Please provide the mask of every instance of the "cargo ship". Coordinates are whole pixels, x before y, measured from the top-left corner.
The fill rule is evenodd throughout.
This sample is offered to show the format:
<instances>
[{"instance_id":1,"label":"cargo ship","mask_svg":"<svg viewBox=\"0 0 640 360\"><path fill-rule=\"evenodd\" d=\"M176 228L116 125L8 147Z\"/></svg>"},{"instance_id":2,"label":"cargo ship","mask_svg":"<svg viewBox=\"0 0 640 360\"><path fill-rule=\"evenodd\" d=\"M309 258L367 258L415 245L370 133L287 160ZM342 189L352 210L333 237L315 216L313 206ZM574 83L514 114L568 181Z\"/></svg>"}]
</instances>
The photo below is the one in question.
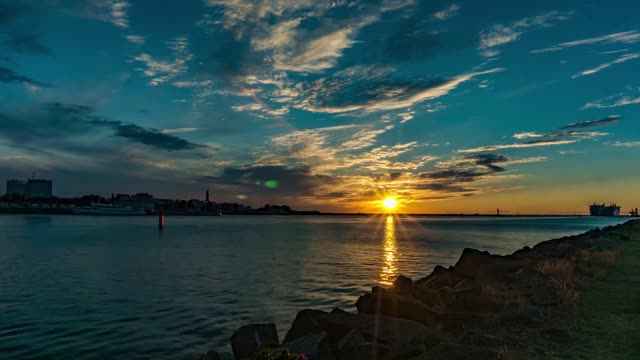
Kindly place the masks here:
<instances>
[{"instance_id":1,"label":"cargo ship","mask_svg":"<svg viewBox=\"0 0 640 360\"><path fill-rule=\"evenodd\" d=\"M607 206L607 205L603 203L601 204L595 203L590 206L590 216L619 216L621 207L616 204L611 204Z\"/></svg>"}]
</instances>

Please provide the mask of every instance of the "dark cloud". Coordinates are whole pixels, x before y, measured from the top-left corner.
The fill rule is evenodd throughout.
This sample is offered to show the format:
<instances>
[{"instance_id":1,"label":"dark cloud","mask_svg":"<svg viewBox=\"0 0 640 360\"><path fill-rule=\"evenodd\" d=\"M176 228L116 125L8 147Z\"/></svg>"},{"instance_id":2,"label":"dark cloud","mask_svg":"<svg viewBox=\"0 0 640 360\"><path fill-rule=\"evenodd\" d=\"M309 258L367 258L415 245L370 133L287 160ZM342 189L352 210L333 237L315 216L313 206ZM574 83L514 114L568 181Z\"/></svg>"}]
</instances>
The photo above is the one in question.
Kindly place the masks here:
<instances>
[{"instance_id":1,"label":"dark cloud","mask_svg":"<svg viewBox=\"0 0 640 360\"><path fill-rule=\"evenodd\" d=\"M312 174L309 168L305 166L299 167L275 166L248 166L244 167L230 167L224 168L221 176L204 176L198 180L203 183L235 186L245 191L264 193L273 193L283 196L294 196L313 195L317 188L335 183L335 179L326 175L322 175Z\"/></svg>"},{"instance_id":2,"label":"dark cloud","mask_svg":"<svg viewBox=\"0 0 640 360\"><path fill-rule=\"evenodd\" d=\"M447 185L454 183L467 183L472 182L482 177L489 175L506 171L506 169L495 164L509 161L508 157L498 154L478 154L464 157L456 161L456 163L449 168L420 174L420 178L435 180L447 180L451 182Z\"/></svg>"},{"instance_id":3,"label":"dark cloud","mask_svg":"<svg viewBox=\"0 0 640 360\"><path fill-rule=\"evenodd\" d=\"M477 155L466 156L464 159L472 161L474 164L488 168L492 172L502 172L506 170L502 167L495 165L495 163L499 163L508 161L508 158L500 154L479 154Z\"/></svg>"},{"instance_id":4,"label":"dark cloud","mask_svg":"<svg viewBox=\"0 0 640 360\"><path fill-rule=\"evenodd\" d=\"M43 87L50 87L51 85L39 82L33 79L16 73L12 70L4 67L0 67L0 83L17 83L22 84L33 85Z\"/></svg>"},{"instance_id":5,"label":"dark cloud","mask_svg":"<svg viewBox=\"0 0 640 360\"><path fill-rule=\"evenodd\" d=\"M562 129L567 129L586 128L591 127L604 126L612 124L616 122L622 118L621 116L617 115L613 115L601 119L586 121L570 124L566 126L562 127Z\"/></svg>"},{"instance_id":6,"label":"dark cloud","mask_svg":"<svg viewBox=\"0 0 640 360\"><path fill-rule=\"evenodd\" d=\"M109 127L114 130L114 135L127 139L131 141L166 150L189 150L207 148L207 146L193 143L174 135L163 133L156 129L150 128L144 128L137 125L123 123L119 121L101 120L91 120L92 124Z\"/></svg>"},{"instance_id":7,"label":"dark cloud","mask_svg":"<svg viewBox=\"0 0 640 360\"><path fill-rule=\"evenodd\" d=\"M24 34L20 35L14 36L8 39L6 43L8 47L19 53L29 54L51 55L51 50L44 44L39 36L35 34Z\"/></svg>"},{"instance_id":8,"label":"dark cloud","mask_svg":"<svg viewBox=\"0 0 640 360\"><path fill-rule=\"evenodd\" d=\"M132 124L128 124L118 121L108 120L94 115L95 109L88 106L57 103L49 103L10 114L0 112L0 137L4 137L12 141L16 146L34 148L39 144L48 144L56 148L63 147L67 149L74 144L59 140L68 139L76 136L96 133L98 128L108 128L114 131L114 136L121 137L134 142L166 150L182 150L211 149L205 145L195 144L174 135L162 133L154 128L145 128Z\"/></svg>"}]
</instances>

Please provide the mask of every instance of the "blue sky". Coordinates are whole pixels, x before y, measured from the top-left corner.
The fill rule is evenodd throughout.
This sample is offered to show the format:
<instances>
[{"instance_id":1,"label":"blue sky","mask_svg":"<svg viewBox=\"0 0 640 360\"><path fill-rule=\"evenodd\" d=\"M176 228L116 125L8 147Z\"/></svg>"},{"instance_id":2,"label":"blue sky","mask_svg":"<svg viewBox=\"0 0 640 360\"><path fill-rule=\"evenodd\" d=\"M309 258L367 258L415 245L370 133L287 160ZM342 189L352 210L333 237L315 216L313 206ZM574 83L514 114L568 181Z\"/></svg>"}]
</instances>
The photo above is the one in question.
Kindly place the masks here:
<instances>
[{"instance_id":1,"label":"blue sky","mask_svg":"<svg viewBox=\"0 0 640 360\"><path fill-rule=\"evenodd\" d=\"M396 196L407 212L487 212L501 206L505 212L560 213L583 211L591 201L618 201L628 208L640 205L640 197L633 189L639 178L640 132L640 4L634 1L543 1L281 0L189 0L183 1L115 0L0 1L0 174L8 178L24 178L33 172L53 180L56 195L149 191L160 197L201 198L208 186L218 201L287 203L297 207L336 211L375 210L381 196ZM279 186L264 186L271 179Z\"/></svg>"}]
</instances>

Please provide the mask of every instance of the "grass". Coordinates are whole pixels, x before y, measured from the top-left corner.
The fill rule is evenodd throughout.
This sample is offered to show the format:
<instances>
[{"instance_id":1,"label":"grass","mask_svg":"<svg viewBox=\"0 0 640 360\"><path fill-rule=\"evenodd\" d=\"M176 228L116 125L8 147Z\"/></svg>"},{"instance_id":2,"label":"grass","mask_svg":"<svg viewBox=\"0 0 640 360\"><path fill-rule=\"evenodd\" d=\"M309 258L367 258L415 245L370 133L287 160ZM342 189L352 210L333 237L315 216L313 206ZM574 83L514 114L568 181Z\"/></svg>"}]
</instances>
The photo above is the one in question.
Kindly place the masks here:
<instances>
[{"instance_id":1,"label":"grass","mask_svg":"<svg viewBox=\"0 0 640 360\"><path fill-rule=\"evenodd\" d=\"M590 281L582 285L581 298L571 315L566 326L571 339L561 358L581 360L625 360L640 359L640 224L635 224L629 241L615 240L616 253L610 250L602 251L590 260L589 271L601 280ZM609 265L605 275L602 271L603 265Z\"/></svg>"}]
</instances>

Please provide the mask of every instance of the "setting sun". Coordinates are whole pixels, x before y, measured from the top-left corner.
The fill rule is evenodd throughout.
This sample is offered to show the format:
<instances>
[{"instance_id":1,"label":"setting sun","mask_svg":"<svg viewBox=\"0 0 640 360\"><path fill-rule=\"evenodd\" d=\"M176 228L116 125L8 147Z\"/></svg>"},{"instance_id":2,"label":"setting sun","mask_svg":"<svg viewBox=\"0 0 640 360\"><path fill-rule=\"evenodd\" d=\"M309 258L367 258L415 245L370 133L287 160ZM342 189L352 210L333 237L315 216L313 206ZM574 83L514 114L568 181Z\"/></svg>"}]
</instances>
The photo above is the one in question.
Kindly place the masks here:
<instances>
[{"instance_id":1,"label":"setting sun","mask_svg":"<svg viewBox=\"0 0 640 360\"><path fill-rule=\"evenodd\" d=\"M397 206L397 202L394 198L388 197L389 198L385 198L382 202L383 205L386 210L392 210Z\"/></svg>"}]
</instances>

